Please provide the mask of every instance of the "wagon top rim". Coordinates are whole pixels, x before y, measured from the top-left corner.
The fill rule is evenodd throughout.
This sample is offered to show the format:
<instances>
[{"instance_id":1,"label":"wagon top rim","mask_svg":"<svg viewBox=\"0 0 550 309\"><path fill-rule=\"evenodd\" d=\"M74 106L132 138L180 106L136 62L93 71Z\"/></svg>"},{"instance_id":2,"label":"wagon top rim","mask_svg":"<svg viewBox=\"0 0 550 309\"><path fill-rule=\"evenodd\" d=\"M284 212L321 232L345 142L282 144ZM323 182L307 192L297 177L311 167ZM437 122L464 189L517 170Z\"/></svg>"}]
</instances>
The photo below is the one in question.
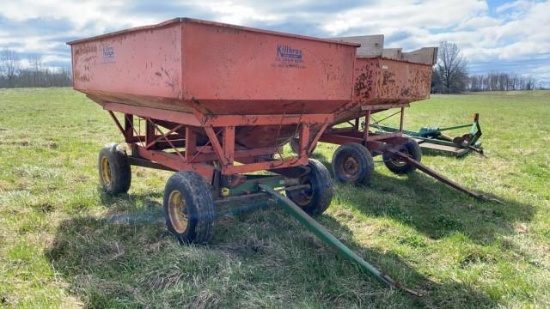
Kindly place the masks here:
<instances>
[{"instance_id":1,"label":"wagon top rim","mask_svg":"<svg viewBox=\"0 0 550 309\"><path fill-rule=\"evenodd\" d=\"M135 27L123 30L103 34L95 36L71 41L67 42L67 45L73 45L83 43L100 39L124 34L139 31L144 31L162 28L172 26L173 24L184 23L195 23L214 26L219 26L234 29L238 31L243 31L267 34L300 39L321 42L331 43L348 46L358 47L362 44L344 41L340 39L318 38L310 36L300 35L283 32L261 29L230 24L204 20L185 17L178 17L180 18L175 18L156 24Z\"/></svg>"}]
</instances>

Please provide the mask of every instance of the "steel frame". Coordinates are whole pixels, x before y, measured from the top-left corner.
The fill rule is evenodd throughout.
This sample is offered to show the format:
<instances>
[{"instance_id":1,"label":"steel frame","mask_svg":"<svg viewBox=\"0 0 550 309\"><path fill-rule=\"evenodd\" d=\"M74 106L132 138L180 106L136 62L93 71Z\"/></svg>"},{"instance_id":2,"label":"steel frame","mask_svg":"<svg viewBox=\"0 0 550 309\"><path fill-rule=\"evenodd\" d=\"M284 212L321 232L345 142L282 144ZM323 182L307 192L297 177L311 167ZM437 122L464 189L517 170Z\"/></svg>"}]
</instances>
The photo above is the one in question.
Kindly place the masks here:
<instances>
[{"instance_id":1,"label":"steel frame","mask_svg":"<svg viewBox=\"0 0 550 309\"><path fill-rule=\"evenodd\" d=\"M405 108L410 105L407 103L403 104L390 104L362 106L364 113L362 116L348 121L351 127L340 128L335 126L342 123L333 124L330 128L325 131L319 139L320 142L325 142L339 145L343 145L349 143L358 143L364 145L374 155L382 154L386 149L398 147L406 143L408 140L404 133L403 126ZM395 113L400 115L400 127L393 132L382 133L372 132L368 130L371 125L371 116L375 113L390 108L400 108L399 112ZM361 128L360 122L363 117L366 120Z\"/></svg>"},{"instance_id":2,"label":"steel frame","mask_svg":"<svg viewBox=\"0 0 550 309\"><path fill-rule=\"evenodd\" d=\"M162 110L110 102L98 102L108 112L125 139L132 149L132 153L129 158L130 164L176 171L193 170L208 180L213 179L215 172L225 176L268 170L278 172L285 169L307 165L309 154L334 116L329 114L283 115L205 115L195 111L191 113ZM238 148L235 143L235 129L240 126L289 125L296 125L300 142L298 155L294 157L274 159L272 155L282 152L282 147L255 148L247 149ZM207 142L199 141L198 132L204 132L207 138ZM141 124L136 124L136 120L145 122L145 132L141 132ZM124 114L123 124L114 112ZM316 134L312 134L312 129L315 125Z\"/></svg>"}]
</instances>

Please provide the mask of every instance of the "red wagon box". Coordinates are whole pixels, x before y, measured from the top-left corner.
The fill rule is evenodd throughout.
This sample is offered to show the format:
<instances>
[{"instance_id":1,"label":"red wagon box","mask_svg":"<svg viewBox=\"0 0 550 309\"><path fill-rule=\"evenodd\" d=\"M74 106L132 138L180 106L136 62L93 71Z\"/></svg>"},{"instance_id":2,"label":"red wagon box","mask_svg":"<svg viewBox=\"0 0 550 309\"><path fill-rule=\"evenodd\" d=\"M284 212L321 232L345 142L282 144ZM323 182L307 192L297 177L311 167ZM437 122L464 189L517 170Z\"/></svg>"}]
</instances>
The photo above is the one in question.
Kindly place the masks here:
<instances>
[{"instance_id":1,"label":"red wagon box","mask_svg":"<svg viewBox=\"0 0 550 309\"><path fill-rule=\"evenodd\" d=\"M407 103L425 99L429 97L432 71L432 65L421 64L400 60L384 58L380 58L359 57L356 62L355 73L354 101L364 105L392 104Z\"/></svg>"},{"instance_id":2,"label":"red wagon box","mask_svg":"<svg viewBox=\"0 0 550 309\"><path fill-rule=\"evenodd\" d=\"M414 159L420 162L421 154L418 144L413 140L403 134L403 126L404 108L409 106L409 103L429 98L431 86L432 67L437 59L437 47L425 47L415 51L404 53L399 48L383 49L384 39L383 35L339 38L345 41L360 43L354 70L354 79L353 100L343 108L335 112L333 124L321 136L320 141L341 145L334 153L332 161L333 173L338 180L347 182L368 183L373 173L374 167L372 156L381 155L386 166L394 172L399 174L411 172L415 167L396 158L392 153L399 151L408 155ZM400 127L398 132L371 132L371 115L392 108L400 108ZM292 149L299 149L297 145Z\"/></svg>"},{"instance_id":3,"label":"red wagon box","mask_svg":"<svg viewBox=\"0 0 550 309\"><path fill-rule=\"evenodd\" d=\"M431 87L432 67L437 59L437 47L426 47L410 52L404 52L399 48L383 48L384 35L371 35L369 36L346 37L341 39L347 41L360 43L361 47L357 50L357 57L354 70L353 103L335 115L335 123L339 123L364 116L363 110L381 111L393 107L405 105L412 102L429 98Z\"/></svg>"},{"instance_id":4,"label":"red wagon box","mask_svg":"<svg viewBox=\"0 0 550 309\"><path fill-rule=\"evenodd\" d=\"M71 42L73 60L74 88L87 94L91 97L133 105L188 112L196 110L204 114L215 115L288 114L315 114L330 113L341 104L350 102L353 83L353 70L357 44L326 40L185 18L177 18L157 25L142 27Z\"/></svg>"}]
</instances>

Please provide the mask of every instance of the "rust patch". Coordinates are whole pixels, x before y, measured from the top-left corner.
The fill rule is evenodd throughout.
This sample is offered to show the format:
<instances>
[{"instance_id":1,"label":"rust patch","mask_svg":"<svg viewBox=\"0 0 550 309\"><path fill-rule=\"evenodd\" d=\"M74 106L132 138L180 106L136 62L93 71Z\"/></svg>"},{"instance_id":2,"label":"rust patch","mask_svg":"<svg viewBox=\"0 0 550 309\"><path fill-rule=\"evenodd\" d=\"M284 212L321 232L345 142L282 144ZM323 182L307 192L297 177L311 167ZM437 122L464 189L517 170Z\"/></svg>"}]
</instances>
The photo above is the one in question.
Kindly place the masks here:
<instances>
[{"instance_id":1,"label":"rust patch","mask_svg":"<svg viewBox=\"0 0 550 309\"><path fill-rule=\"evenodd\" d=\"M394 73L393 73L389 71L384 71L383 76L383 78L382 85L395 84L395 82Z\"/></svg>"},{"instance_id":2,"label":"rust patch","mask_svg":"<svg viewBox=\"0 0 550 309\"><path fill-rule=\"evenodd\" d=\"M410 63L408 62L385 59L373 58L371 59L359 59L361 65L356 73L355 96L355 101L364 104L380 104L383 102L409 102L424 99L429 95L431 80L431 66Z\"/></svg>"},{"instance_id":3,"label":"rust patch","mask_svg":"<svg viewBox=\"0 0 550 309\"><path fill-rule=\"evenodd\" d=\"M75 53L75 55L78 55L92 53L97 53L97 47L98 46L85 44L83 46L76 48Z\"/></svg>"},{"instance_id":4,"label":"rust patch","mask_svg":"<svg viewBox=\"0 0 550 309\"><path fill-rule=\"evenodd\" d=\"M363 97L367 99L370 97L371 92L373 88L374 81L373 80L373 71L367 68L365 71L358 76L356 82L354 86L355 96L358 97Z\"/></svg>"}]
</instances>

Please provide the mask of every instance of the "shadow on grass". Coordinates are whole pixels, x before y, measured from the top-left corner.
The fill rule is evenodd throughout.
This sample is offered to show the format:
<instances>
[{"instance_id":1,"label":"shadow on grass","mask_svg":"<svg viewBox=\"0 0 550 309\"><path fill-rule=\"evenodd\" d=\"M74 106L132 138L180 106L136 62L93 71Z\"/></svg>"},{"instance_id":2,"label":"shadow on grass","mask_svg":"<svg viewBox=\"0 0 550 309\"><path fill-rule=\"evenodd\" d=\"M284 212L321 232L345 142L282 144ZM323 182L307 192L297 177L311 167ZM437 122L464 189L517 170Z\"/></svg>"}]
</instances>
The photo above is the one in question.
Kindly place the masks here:
<instances>
[{"instance_id":1,"label":"shadow on grass","mask_svg":"<svg viewBox=\"0 0 550 309\"><path fill-rule=\"evenodd\" d=\"M400 283L416 292L420 293L420 297L410 295L402 291L402 293L410 298L415 306L433 308L469 308L473 307L480 308L497 308L498 304L487 295L459 282L450 280L438 283L417 272L412 265L404 261L395 253L388 251L383 252L376 250L363 248L359 243L352 240L354 237L353 232L333 218L328 216L323 216L320 222L332 231L337 231L340 240L371 264L381 271Z\"/></svg>"},{"instance_id":2,"label":"shadow on grass","mask_svg":"<svg viewBox=\"0 0 550 309\"><path fill-rule=\"evenodd\" d=\"M434 283L417 272L395 254L364 248L354 242L352 233L329 216L323 216L318 219L355 251L395 279L425 295L419 298L387 288L371 277L359 272L357 268L316 238L279 208L241 204L241 209L265 208L261 211L245 212L220 217L216 220L215 239L207 246L181 246L167 233L163 222L161 205L153 200L159 195L151 195L113 197L105 196L105 205L119 209L118 214L110 214L103 218L83 217L66 220L60 224L53 242L46 255L53 267L69 285L69 291L81 300L87 308L132 307L286 307L290 305L316 307L414 307L496 307L495 303L487 296L457 282Z\"/></svg>"},{"instance_id":3,"label":"shadow on grass","mask_svg":"<svg viewBox=\"0 0 550 309\"><path fill-rule=\"evenodd\" d=\"M454 189L419 171L413 173L397 177L388 176L375 172L370 185L366 186L356 186L352 184L340 184L336 186L336 194L342 201L363 212L372 216L386 216L410 226L431 238L437 239L460 232L478 243L486 244L494 241L496 236L514 234L514 223L531 221L535 213L535 209L532 205L524 204L509 200L501 200L502 204L491 201L482 201ZM489 197L493 195L470 188L477 192ZM331 168L330 163L325 163L326 167Z\"/></svg>"}]
</instances>

